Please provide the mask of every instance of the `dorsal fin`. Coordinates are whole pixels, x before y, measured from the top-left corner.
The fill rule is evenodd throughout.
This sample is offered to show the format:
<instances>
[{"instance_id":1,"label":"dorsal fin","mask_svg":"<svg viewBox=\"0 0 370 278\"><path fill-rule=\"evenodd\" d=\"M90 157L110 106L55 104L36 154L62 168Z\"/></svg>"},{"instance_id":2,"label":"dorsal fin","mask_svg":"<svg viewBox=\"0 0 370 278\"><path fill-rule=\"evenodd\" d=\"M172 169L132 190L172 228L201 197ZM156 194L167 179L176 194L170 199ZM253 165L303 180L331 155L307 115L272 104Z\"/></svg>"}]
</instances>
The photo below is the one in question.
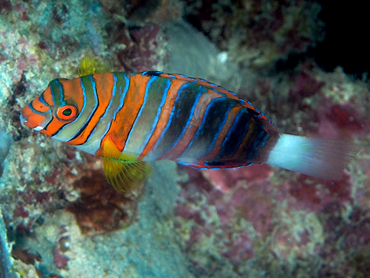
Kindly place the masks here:
<instances>
[{"instance_id":1,"label":"dorsal fin","mask_svg":"<svg viewBox=\"0 0 370 278\"><path fill-rule=\"evenodd\" d=\"M114 70L109 66L109 65L99 58L90 55L83 58L80 63L80 67L78 71L78 74L80 77L83 76L98 73L110 72Z\"/></svg>"}]
</instances>

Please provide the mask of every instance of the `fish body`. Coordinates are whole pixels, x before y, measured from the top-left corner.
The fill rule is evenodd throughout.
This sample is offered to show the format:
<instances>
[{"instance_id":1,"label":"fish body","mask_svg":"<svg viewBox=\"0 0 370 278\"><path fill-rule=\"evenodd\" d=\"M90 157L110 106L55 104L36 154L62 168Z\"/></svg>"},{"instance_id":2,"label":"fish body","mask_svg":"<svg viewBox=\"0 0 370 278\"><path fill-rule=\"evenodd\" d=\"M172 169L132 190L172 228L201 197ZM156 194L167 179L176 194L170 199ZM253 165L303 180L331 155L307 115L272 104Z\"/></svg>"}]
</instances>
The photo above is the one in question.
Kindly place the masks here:
<instances>
[{"instance_id":1,"label":"fish body","mask_svg":"<svg viewBox=\"0 0 370 278\"><path fill-rule=\"evenodd\" d=\"M224 168L242 166L254 162L264 163L263 149L266 145L275 144L279 135L276 129L266 116L257 110L250 104L229 91L206 81L181 75L156 72L133 73L111 72L83 76L72 80L56 79L51 82L46 90L23 110L23 117L27 119L28 125L36 129L40 122L31 122L30 114L34 113L39 114L39 120L44 116L41 132L58 140L74 146L79 149L94 155L104 156L104 144L106 140L111 140L119 151L137 156L139 160L148 161L167 159L202 168ZM70 108L75 107L77 114L69 119L58 117L58 109Z\"/></svg>"},{"instance_id":2,"label":"fish body","mask_svg":"<svg viewBox=\"0 0 370 278\"><path fill-rule=\"evenodd\" d=\"M125 190L131 188L130 184L146 178L148 172L145 162L157 160L171 160L194 167L214 169L244 166L254 163L267 163L318 177L329 178L340 178L343 169L359 148L353 143L337 140L311 139L294 135L280 134L268 118L250 103L240 98L229 90L202 79L189 77L179 74L169 74L156 71L139 73L108 72L90 74L73 79L56 79L51 82L45 91L22 110L21 120L23 124L33 129L88 153L104 158L104 168L109 182L118 190Z\"/></svg>"}]
</instances>

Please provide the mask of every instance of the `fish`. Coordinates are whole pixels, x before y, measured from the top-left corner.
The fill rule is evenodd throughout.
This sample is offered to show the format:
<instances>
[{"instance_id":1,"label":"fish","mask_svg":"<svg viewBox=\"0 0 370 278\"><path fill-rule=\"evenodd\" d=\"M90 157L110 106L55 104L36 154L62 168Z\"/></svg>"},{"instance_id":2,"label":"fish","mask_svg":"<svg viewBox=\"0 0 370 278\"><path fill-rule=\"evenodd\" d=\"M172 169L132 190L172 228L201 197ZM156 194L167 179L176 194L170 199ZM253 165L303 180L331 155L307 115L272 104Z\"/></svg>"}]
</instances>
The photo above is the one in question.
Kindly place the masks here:
<instances>
[{"instance_id":1,"label":"fish","mask_svg":"<svg viewBox=\"0 0 370 278\"><path fill-rule=\"evenodd\" d=\"M150 162L158 160L171 160L181 164L202 169L221 169L248 166L255 163L261 164L265 163L320 178L331 179L340 179L346 166L359 150L358 145L349 141L306 137L280 133L268 117L249 102L239 97L231 91L201 78L188 77L184 75L157 71L133 72L90 72L86 70L80 70L80 76L70 80L62 78L52 80L43 92L22 109L20 119L22 124L55 139L73 146L82 151L103 158L104 172L109 183L118 191L129 191L139 183L146 180L151 174Z\"/></svg>"}]
</instances>

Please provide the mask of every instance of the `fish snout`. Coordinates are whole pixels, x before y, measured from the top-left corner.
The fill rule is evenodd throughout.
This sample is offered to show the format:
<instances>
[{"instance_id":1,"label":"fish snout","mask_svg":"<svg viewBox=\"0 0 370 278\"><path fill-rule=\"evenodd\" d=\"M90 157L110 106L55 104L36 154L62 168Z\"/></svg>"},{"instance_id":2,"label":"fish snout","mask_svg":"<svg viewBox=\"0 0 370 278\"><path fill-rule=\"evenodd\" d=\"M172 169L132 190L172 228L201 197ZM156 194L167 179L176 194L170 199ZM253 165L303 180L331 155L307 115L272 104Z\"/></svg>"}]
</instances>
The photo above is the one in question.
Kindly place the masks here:
<instances>
[{"instance_id":1,"label":"fish snout","mask_svg":"<svg viewBox=\"0 0 370 278\"><path fill-rule=\"evenodd\" d=\"M30 106L29 104L22 109L20 117L20 121L22 125L26 126L35 130L35 131L39 131L44 129L45 127L49 122L51 118L50 112L46 112L42 113L38 112L34 112Z\"/></svg>"}]
</instances>

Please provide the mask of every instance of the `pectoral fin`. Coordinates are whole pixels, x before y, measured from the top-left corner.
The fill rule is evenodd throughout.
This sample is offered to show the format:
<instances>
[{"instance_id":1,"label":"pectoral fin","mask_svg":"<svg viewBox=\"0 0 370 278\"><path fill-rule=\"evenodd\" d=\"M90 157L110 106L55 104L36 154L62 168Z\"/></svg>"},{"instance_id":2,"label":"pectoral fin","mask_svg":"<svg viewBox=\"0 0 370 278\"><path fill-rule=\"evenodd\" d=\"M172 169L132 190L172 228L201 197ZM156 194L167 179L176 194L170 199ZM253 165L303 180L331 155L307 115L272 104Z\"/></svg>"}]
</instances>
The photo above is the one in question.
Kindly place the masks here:
<instances>
[{"instance_id":1,"label":"pectoral fin","mask_svg":"<svg viewBox=\"0 0 370 278\"><path fill-rule=\"evenodd\" d=\"M143 161L137 160L136 156L129 154L125 154L120 152L111 140L105 140L103 148L103 159L104 171L108 182L112 185L115 190L125 192L129 191L139 184L147 179L151 173L151 169L150 165Z\"/></svg>"}]
</instances>

